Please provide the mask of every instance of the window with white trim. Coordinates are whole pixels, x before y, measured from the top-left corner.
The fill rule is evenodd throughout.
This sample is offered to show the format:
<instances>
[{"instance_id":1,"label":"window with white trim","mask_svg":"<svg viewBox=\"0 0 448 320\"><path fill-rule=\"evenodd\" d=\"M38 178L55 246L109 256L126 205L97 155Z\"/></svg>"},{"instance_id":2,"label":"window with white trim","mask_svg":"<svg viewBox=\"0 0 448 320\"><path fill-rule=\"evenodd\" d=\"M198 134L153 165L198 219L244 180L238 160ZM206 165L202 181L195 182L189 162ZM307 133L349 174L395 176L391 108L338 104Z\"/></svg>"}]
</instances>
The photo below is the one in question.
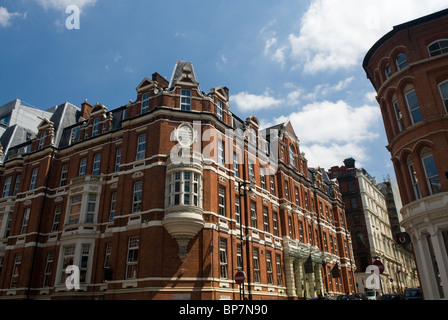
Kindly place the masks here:
<instances>
[{"instance_id":1,"label":"window with white trim","mask_svg":"<svg viewBox=\"0 0 448 320\"><path fill-rule=\"evenodd\" d=\"M111 201L110 208L109 221L113 221L115 215L116 209L116 205L117 193L115 192L114 191L111 195Z\"/></svg>"},{"instance_id":2,"label":"window with white trim","mask_svg":"<svg viewBox=\"0 0 448 320\"><path fill-rule=\"evenodd\" d=\"M223 238L220 238L220 278L223 279L227 279L228 277L228 268L227 249L227 240Z\"/></svg>"},{"instance_id":3,"label":"window with white trim","mask_svg":"<svg viewBox=\"0 0 448 320\"><path fill-rule=\"evenodd\" d=\"M25 209L22 220L21 231L20 229L20 234L24 234L25 233L29 222L30 214L31 209L30 208L26 208L28 209Z\"/></svg>"},{"instance_id":4,"label":"window with white trim","mask_svg":"<svg viewBox=\"0 0 448 320\"><path fill-rule=\"evenodd\" d=\"M81 251L79 267L80 273L80 283L86 283L87 281L87 276L89 264L90 244L82 244L81 247Z\"/></svg>"},{"instance_id":5,"label":"window with white trim","mask_svg":"<svg viewBox=\"0 0 448 320\"><path fill-rule=\"evenodd\" d=\"M182 89L181 92L181 110L191 111L191 91Z\"/></svg>"},{"instance_id":6,"label":"window with white trim","mask_svg":"<svg viewBox=\"0 0 448 320\"><path fill-rule=\"evenodd\" d=\"M22 254L16 254L14 260L13 273L12 271L10 282L10 288L16 288L17 286L20 274L21 265L22 259Z\"/></svg>"},{"instance_id":7,"label":"window with white trim","mask_svg":"<svg viewBox=\"0 0 448 320\"><path fill-rule=\"evenodd\" d=\"M16 179L13 192L13 196L16 196L19 190L21 180L21 176L19 173L16 177Z\"/></svg>"},{"instance_id":8,"label":"window with white trim","mask_svg":"<svg viewBox=\"0 0 448 320\"><path fill-rule=\"evenodd\" d=\"M34 190L36 187L37 178L38 172L38 168L34 168L32 172L31 180L30 185L30 190Z\"/></svg>"},{"instance_id":9,"label":"window with white trim","mask_svg":"<svg viewBox=\"0 0 448 320\"><path fill-rule=\"evenodd\" d=\"M138 138L137 147L136 160L140 160L145 158L146 142L146 135L139 135Z\"/></svg>"},{"instance_id":10,"label":"window with white trim","mask_svg":"<svg viewBox=\"0 0 448 320\"><path fill-rule=\"evenodd\" d=\"M268 208L264 206L263 207L263 219L264 231L266 232L270 232L269 219Z\"/></svg>"},{"instance_id":11,"label":"window with white trim","mask_svg":"<svg viewBox=\"0 0 448 320\"><path fill-rule=\"evenodd\" d=\"M280 254L276 254L276 261L277 279L277 285L281 286L282 285L283 285L282 269L281 264L281 258Z\"/></svg>"},{"instance_id":12,"label":"window with white trim","mask_svg":"<svg viewBox=\"0 0 448 320\"><path fill-rule=\"evenodd\" d=\"M4 198L9 196L10 189L12 180L12 176L8 176L5 180L4 188L3 190L2 197Z\"/></svg>"},{"instance_id":13,"label":"window with white trim","mask_svg":"<svg viewBox=\"0 0 448 320\"><path fill-rule=\"evenodd\" d=\"M424 119L423 118L419 103L415 90L413 90L405 94L406 99L411 117L412 123L416 124L422 121Z\"/></svg>"},{"instance_id":14,"label":"window with white trim","mask_svg":"<svg viewBox=\"0 0 448 320\"><path fill-rule=\"evenodd\" d=\"M240 218L241 220L241 215L240 200L239 195L236 195L235 198L235 218L237 223L241 223Z\"/></svg>"},{"instance_id":15,"label":"window with white trim","mask_svg":"<svg viewBox=\"0 0 448 320\"><path fill-rule=\"evenodd\" d=\"M170 206L180 205L197 206L201 206L201 192L202 180L201 175L196 172L192 171L177 171L170 174L169 179L169 193L168 197Z\"/></svg>"},{"instance_id":16,"label":"window with white trim","mask_svg":"<svg viewBox=\"0 0 448 320\"><path fill-rule=\"evenodd\" d=\"M142 200L143 182L141 181L134 183L133 196L132 213L141 212Z\"/></svg>"},{"instance_id":17,"label":"window with white trim","mask_svg":"<svg viewBox=\"0 0 448 320\"><path fill-rule=\"evenodd\" d=\"M40 138L38 149L39 150L43 149L44 145L45 145L45 141L47 134L47 132L45 131L41 133Z\"/></svg>"},{"instance_id":18,"label":"window with white trim","mask_svg":"<svg viewBox=\"0 0 448 320\"><path fill-rule=\"evenodd\" d=\"M61 187L66 185L68 172L69 164L65 164L62 166L61 173L60 182L59 186Z\"/></svg>"},{"instance_id":19,"label":"window with white trim","mask_svg":"<svg viewBox=\"0 0 448 320\"><path fill-rule=\"evenodd\" d=\"M84 176L86 174L87 162L87 158L85 157L80 160L79 171L79 176Z\"/></svg>"},{"instance_id":20,"label":"window with white trim","mask_svg":"<svg viewBox=\"0 0 448 320\"><path fill-rule=\"evenodd\" d=\"M226 215L226 190L224 187L220 186L219 188L218 201L219 199L218 206L219 215L224 216Z\"/></svg>"},{"instance_id":21,"label":"window with white trim","mask_svg":"<svg viewBox=\"0 0 448 320\"><path fill-rule=\"evenodd\" d=\"M217 116L219 120L222 120L222 111L223 113L222 102L218 100L217 100Z\"/></svg>"},{"instance_id":22,"label":"window with white trim","mask_svg":"<svg viewBox=\"0 0 448 320\"><path fill-rule=\"evenodd\" d=\"M92 173L94 175L98 175L100 174L101 160L101 154L99 153L94 156L93 170Z\"/></svg>"},{"instance_id":23,"label":"window with white trim","mask_svg":"<svg viewBox=\"0 0 448 320\"><path fill-rule=\"evenodd\" d=\"M235 151L234 156L234 173L235 177L239 177L239 166L238 155Z\"/></svg>"},{"instance_id":24,"label":"window with white trim","mask_svg":"<svg viewBox=\"0 0 448 320\"><path fill-rule=\"evenodd\" d=\"M86 223L93 223L95 219L96 205L97 199L97 195L92 193L90 194L88 194L87 199L88 199L87 204L87 208L85 220Z\"/></svg>"},{"instance_id":25,"label":"window with white trim","mask_svg":"<svg viewBox=\"0 0 448 320\"><path fill-rule=\"evenodd\" d=\"M218 164L223 165L225 164L225 157L224 142L223 140L218 138Z\"/></svg>"},{"instance_id":26,"label":"window with white trim","mask_svg":"<svg viewBox=\"0 0 448 320\"><path fill-rule=\"evenodd\" d=\"M427 183L430 194L433 195L442 192L441 184L436 166L433 155L432 155L428 149L424 149L422 153L422 161L425 173Z\"/></svg>"},{"instance_id":27,"label":"window with white trim","mask_svg":"<svg viewBox=\"0 0 448 320\"><path fill-rule=\"evenodd\" d=\"M273 273L272 262L272 258L271 251L266 251L266 265L267 279L267 283L269 284L273 284Z\"/></svg>"},{"instance_id":28,"label":"window with white trim","mask_svg":"<svg viewBox=\"0 0 448 320\"><path fill-rule=\"evenodd\" d=\"M56 206L54 214L52 228L51 227L51 232L55 232L59 230L59 226L62 212L62 207L63 206L60 205Z\"/></svg>"},{"instance_id":29,"label":"window with white trim","mask_svg":"<svg viewBox=\"0 0 448 320\"><path fill-rule=\"evenodd\" d=\"M79 223L81 216L82 199L82 195L75 195L77 196L73 196L70 198L69 209L68 224L70 225Z\"/></svg>"},{"instance_id":30,"label":"window with white trim","mask_svg":"<svg viewBox=\"0 0 448 320\"><path fill-rule=\"evenodd\" d=\"M422 197L421 191L420 188L418 181L417 175L412 161L410 157L408 159L408 168L412 185L413 187L415 199L421 199Z\"/></svg>"},{"instance_id":31,"label":"window with white trim","mask_svg":"<svg viewBox=\"0 0 448 320\"><path fill-rule=\"evenodd\" d=\"M47 256L44 271L43 283L43 287L49 287L51 278L52 270L54 259L54 251L51 251L47 253Z\"/></svg>"},{"instance_id":32,"label":"window with white trim","mask_svg":"<svg viewBox=\"0 0 448 320\"><path fill-rule=\"evenodd\" d=\"M445 112L448 113L448 81L445 81L439 85L439 89L441 94L442 100L445 108Z\"/></svg>"},{"instance_id":33,"label":"window with white trim","mask_svg":"<svg viewBox=\"0 0 448 320\"><path fill-rule=\"evenodd\" d=\"M259 254L259 249L257 248L253 248L253 264L254 278L254 282L256 283L260 283L260 273Z\"/></svg>"},{"instance_id":34,"label":"window with white trim","mask_svg":"<svg viewBox=\"0 0 448 320\"><path fill-rule=\"evenodd\" d=\"M95 118L94 120L92 132L92 137L96 137L99 133L99 124L100 120L99 118Z\"/></svg>"},{"instance_id":35,"label":"window with white trim","mask_svg":"<svg viewBox=\"0 0 448 320\"><path fill-rule=\"evenodd\" d=\"M126 273L125 278L128 279L136 279L137 277L138 268L139 246L139 237L130 237L128 240L128 246L126 264Z\"/></svg>"},{"instance_id":36,"label":"window with white trim","mask_svg":"<svg viewBox=\"0 0 448 320\"><path fill-rule=\"evenodd\" d=\"M74 265L75 254L75 250L76 246L73 244L74 245L64 246L62 249L62 267L60 277L60 284L64 284L66 280L67 276L66 270L68 266Z\"/></svg>"},{"instance_id":37,"label":"window with white trim","mask_svg":"<svg viewBox=\"0 0 448 320\"><path fill-rule=\"evenodd\" d=\"M256 204L255 202L251 202L250 204L251 222L251 227L255 228L259 227L257 225L257 219Z\"/></svg>"},{"instance_id":38,"label":"window with white trim","mask_svg":"<svg viewBox=\"0 0 448 320\"><path fill-rule=\"evenodd\" d=\"M404 129L404 125L403 118L400 106L398 100L395 100L392 102L396 119L398 127L399 132L400 132Z\"/></svg>"},{"instance_id":39,"label":"window with white trim","mask_svg":"<svg viewBox=\"0 0 448 320\"><path fill-rule=\"evenodd\" d=\"M432 43L428 46L428 50L430 57L434 57L443 54L448 53L448 39L441 39L443 40L438 40Z\"/></svg>"},{"instance_id":40,"label":"window with white trim","mask_svg":"<svg viewBox=\"0 0 448 320\"><path fill-rule=\"evenodd\" d=\"M149 111L149 103L150 95L149 93L145 93L144 95L143 93L142 100L141 113L142 115L148 113Z\"/></svg>"},{"instance_id":41,"label":"window with white trim","mask_svg":"<svg viewBox=\"0 0 448 320\"><path fill-rule=\"evenodd\" d=\"M278 214L277 212L273 212L272 214L273 218L273 232L274 236L279 236L278 221Z\"/></svg>"},{"instance_id":42,"label":"window with white trim","mask_svg":"<svg viewBox=\"0 0 448 320\"><path fill-rule=\"evenodd\" d=\"M115 163L115 172L119 172L120 170L121 156L122 152L122 148L117 148L116 152Z\"/></svg>"}]
</instances>

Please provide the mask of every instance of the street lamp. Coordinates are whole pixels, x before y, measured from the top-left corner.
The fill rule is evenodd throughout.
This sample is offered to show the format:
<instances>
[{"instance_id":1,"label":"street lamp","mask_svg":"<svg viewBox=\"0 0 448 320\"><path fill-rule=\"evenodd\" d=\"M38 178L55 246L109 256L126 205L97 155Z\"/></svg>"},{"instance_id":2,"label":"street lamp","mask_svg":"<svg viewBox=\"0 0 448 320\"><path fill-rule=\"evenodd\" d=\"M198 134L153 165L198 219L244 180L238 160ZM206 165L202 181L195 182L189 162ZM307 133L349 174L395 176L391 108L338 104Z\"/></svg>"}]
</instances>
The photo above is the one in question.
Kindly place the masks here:
<instances>
[{"instance_id":1,"label":"street lamp","mask_svg":"<svg viewBox=\"0 0 448 320\"><path fill-rule=\"evenodd\" d=\"M253 181L246 181L246 171L244 165L243 174L244 181L238 181L239 204L241 204L241 189L244 188L244 209L245 217L246 239L246 252L247 270L247 274L248 290L249 300L252 300L252 297L250 284L251 280L250 263L249 246L248 219L247 196L247 185L251 191L253 186ZM242 271L244 270L243 247L243 223L242 214L240 214L240 233L241 243L242 267L241 265ZM242 291L242 296L240 292L241 299L244 300L244 281L240 288Z\"/></svg>"}]
</instances>

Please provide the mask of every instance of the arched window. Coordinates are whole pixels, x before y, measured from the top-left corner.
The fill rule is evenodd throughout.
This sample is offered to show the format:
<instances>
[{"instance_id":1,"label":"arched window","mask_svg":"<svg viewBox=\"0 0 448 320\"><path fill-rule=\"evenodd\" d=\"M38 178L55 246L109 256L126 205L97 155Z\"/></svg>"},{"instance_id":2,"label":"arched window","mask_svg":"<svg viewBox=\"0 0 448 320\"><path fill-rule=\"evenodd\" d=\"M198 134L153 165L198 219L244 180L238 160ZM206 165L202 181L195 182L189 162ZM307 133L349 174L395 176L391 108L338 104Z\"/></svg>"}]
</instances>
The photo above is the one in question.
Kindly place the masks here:
<instances>
[{"instance_id":1,"label":"arched window","mask_svg":"<svg viewBox=\"0 0 448 320\"><path fill-rule=\"evenodd\" d=\"M398 55L396 61L398 71L408 66L408 63L406 55L403 53L402 53Z\"/></svg>"},{"instance_id":2,"label":"arched window","mask_svg":"<svg viewBox=\"0 0 448 320\"><path fill-rule=\"evenodd\" d=\"M411 181L413 188L415 199L421 199L422 197L420 187L418 181L418 180L414 167L411 156L409 156L407 160L407 163Z\"/></svg>"},{"instance_id":3,"label":"arched window","mask_svg":"<svg viewBox=\"0 0 448 320\"><path fill-rule=\"evenodd\" d=\"M441 184L440 181L435 163L434 158L431 152L428 148L424 148L421 154L421 157L425 173L427 184L431 195L436 194L442 192Z\"/></svg>"},{"instance_id":4,"label":"arched window","mask_svg":"<svg viewBox=\"0 0 448 320\"><path fill-rule=\"evenodd\" d=\"M384 71L386 78L386 80L390 78L388 77L390 77L392 72L391 69L390 65L388 63L385 67Z\"/></svg>"},{"instance_id":5,"label":"arched window","mask_svg":"<svg viewBox=\"0 0 448 320\"><path fill-rule=\"evenodd\" d=\"M442 98L445 108L445 112L448 113L448 80L439 85L439 88Z\"/></svg>"},{"instance_id":6,"label":"arched window","mask_svg":"<svg viewBox=\"0 0 448 320\"><path fill-rule=\"evenodd\" d=\"M428 46L428 50L430 57L432 57L440 55L448 52L448 39L444 39L442 40L438 40L432 43Z\"/></svg>"}]
</instances>

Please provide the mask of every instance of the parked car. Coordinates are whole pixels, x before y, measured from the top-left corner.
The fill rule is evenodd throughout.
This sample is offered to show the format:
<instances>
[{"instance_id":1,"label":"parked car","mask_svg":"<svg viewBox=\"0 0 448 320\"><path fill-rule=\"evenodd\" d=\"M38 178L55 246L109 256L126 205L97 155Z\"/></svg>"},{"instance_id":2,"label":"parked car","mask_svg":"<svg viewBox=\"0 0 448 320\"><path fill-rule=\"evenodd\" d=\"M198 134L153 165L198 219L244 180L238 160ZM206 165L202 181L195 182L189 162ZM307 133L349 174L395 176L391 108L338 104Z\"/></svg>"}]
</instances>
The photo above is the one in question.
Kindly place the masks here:
<instances>
[{"instance_id":1,"label":"parked car","mask_svg":"<svg viewBox=\"0 0 448 320\"><path fill-rule=\"evenodd\" d=\"M368 300L378 300L380 295L379 292L375 291L369 291L365 293L366 296Z\"/></svg>"},{"instance_id":2,"label":"parked car","mask_svg":"<svg viewBox=\"0 0 448 320\"><path fill-rule=\"evenodd\" d=\"M404 292L404 296L405 300L422 300L421 292L420 288L406 288Z\"/></svg>"},{"instance_id":3,"label":"parked car","mask_svg":"<svg viewBox=\"0 0 448 320\"><path fill-rule=\"evenodd\" d=\"M334 300L361 300L357 298L356 299L355 295L351 294L347 294L345 295L341 295L336 297Z\"/></svg>"},{"instance_id":4,"label":"parked car","mask_svg":"<svg viewBox=\"0 0 448 320\"><path fill-rule=\"evenodd\" d=\"M353 295L355 299L353 300L368 300L367 296L365 294L361 293L357 293Z\"/></svg>"},{"instance_id":5,"label":"parked car","mask_svg":"<svg viewBox=\"0 0 448 320\"><path fill-rule=\"evenodd\" d=\"M383 294L380 298L380 300L404 300L404 297L402 295L398 294Z\"/></svg>"}]
</instances>

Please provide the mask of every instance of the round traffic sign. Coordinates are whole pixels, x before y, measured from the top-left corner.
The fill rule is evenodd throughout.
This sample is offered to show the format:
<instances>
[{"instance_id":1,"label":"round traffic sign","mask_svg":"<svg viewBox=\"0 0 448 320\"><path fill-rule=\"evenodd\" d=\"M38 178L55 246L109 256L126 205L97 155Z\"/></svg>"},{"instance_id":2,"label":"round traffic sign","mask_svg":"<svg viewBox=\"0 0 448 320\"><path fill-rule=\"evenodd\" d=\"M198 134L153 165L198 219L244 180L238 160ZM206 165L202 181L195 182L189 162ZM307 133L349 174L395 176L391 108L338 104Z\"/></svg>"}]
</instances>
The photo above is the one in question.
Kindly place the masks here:
<instances>
[{"instance_id":1,"label":"round traffic sign","mask_svg":"<svg viewBox=\"0 0 448 320\"><path fill-rule=\"evenodd\" d=\"M373 263L373 265L377 266L380 272L380 274L383 274L384 270L384 266L380 260L375 260Z\"/></svg>"},{"instance_id":2,"label":"round traffic sign","mask_svg":"<svg viewBox=\"0 0 448 320\"><path fill-rule=\"evenodd\" d=\"M235 275L235 282L238 284L242 284L244 281L246 277L245 273L242 271L238 271Z\"/></svg>"}]
</instances>

